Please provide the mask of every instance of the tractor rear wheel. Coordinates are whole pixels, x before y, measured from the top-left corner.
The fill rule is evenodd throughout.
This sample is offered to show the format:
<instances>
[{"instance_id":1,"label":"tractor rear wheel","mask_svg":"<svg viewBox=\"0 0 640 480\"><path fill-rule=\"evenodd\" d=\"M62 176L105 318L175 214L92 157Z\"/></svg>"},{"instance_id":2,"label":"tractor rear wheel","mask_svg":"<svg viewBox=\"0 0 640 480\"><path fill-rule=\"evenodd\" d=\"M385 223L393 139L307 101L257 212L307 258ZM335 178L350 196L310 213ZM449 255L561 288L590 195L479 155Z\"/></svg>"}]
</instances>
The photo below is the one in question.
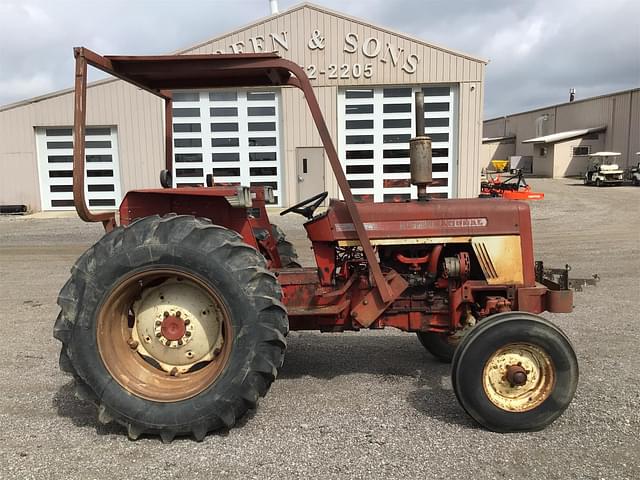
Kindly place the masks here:
<instances>
[{"instance_id":1,"label":"tractor rear wheel","mask_svg":"<svg viewBox=\"0 0 640 480\"><path fill-rule=\"evenodd\" d=\"M577 387L578 379L578 365L574 351L566 335L556 326L541 317L525 312L508 312L491 316L481 322L464 337L454 355L452 369L452 381L454 390L461 405L470 416L484 427L497 432L535 431L543 429L561 415L571 402Z\"/></svg>"},{"instance_id":2,"label":"tractor rear wheel","mask_svg":"<svg viewBox=\"0 0 640 480\"><path fill-rule=\"evenodd\" d=\"M418 338L420 342L425 349L439 360L445 363L451 363L458 344L459 344L461 338L446 334L431 332L416 332Z\"/></svg>"},{"instance_id":3,"label":"tractor rear wheel","mask_svg":"<svg viewBox=\"0 0 640 480\"><path fill-rule=\"evenodd\" d=\"M274 233L277 248L281 261L282 268L298 268L302 266L298 262L298 256L293 244L286 239L286 235L282 229L275 224L271 224L272 230Z\"/></svg>"},{"instance_id":4,"label":"tractor rear wheel","mask_svg":"<svg viewBox=\"0 0 640 480\"><path fill-rule=\"evenodd\" d=\"M72 275L61 291L58 300L61 310L54 328L54 336L63 343L59 363L63 370L73 374L80 395L98 406L98 420L105 423L113 420L124 426L132 440L143 434L160 435L163 441L170 441L177 435L191 435L201 441L208 431L230 427L249 409L255 407L259 396L264 396L283 363L288 327L286 313L281 303L281 290L274 276L267 270L264 258L253 248L245 244L237 233L192 216L147 217L107 234L79 258L72 270Z\"/></svg>"}]
</instances>

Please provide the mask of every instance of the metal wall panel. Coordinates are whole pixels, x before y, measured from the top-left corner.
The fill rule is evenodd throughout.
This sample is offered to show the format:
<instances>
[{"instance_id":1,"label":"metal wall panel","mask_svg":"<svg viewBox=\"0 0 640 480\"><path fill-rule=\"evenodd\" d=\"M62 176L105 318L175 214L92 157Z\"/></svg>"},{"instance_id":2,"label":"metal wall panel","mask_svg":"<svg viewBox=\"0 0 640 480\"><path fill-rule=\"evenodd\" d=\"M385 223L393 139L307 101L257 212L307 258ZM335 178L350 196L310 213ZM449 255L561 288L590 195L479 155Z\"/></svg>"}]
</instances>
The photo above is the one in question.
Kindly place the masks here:
<instances>
[{"instance_id":1,"label":"metal wall panel","mask_svg":"<svg viewBox=\"0 0 640 480\"><path fill-rule=\"evenodd\" d=\"M164 163L164 128L162 103L154 96L122 81L113 81L92 86L88 91L87 125L116 125L118 129L122 190L127 190L158 185L158 174ZM71 91L60 95L0 112L0 169L4 172L0 177L0 204L26 203L35 210L39 210L41 203L39 191L35 131L36 127L69 126L73 124L73 96Z\"/></svg>"},{"instance_id":2,"label":"metal wall panel","mask_svg":"<svg viewBox=\"0 0 640 480\"><path fill-rule=\"evenodd\" d=\"M413 39L407 36L334 12L329 12L311 5L304 5L280 16L265 19L240 31L236 31L182 52L187 53L232 53L276 50L284 57L292 60L304 67L312 79L313 86L351 86L375 84L418 84L472 82L482 80L484 61ZM371 66L370 77L358 72L367 65Z\"/></svg>"},{"instance_id":3,"label":"metal wall panel","mask_svg":"<svg viewBox=\"0 0 640 480\"><path fill-rule=\"evenodd\" d=\"M523 144L522 141L539 136L536 130L536 120L544 115L548 115L545 134L602 126L607 126L606 131L602 134L603 140L602 148L609 151L616 151L622 154L618 161L621 167L626 168L640 160L635 154L640 148L640 89L626 91L592 98L511 115L486 121L483 125L485 137L512 135L517 137L516 151L517 155L533 155L534 144Z\"/></svg>"}]
</instances>

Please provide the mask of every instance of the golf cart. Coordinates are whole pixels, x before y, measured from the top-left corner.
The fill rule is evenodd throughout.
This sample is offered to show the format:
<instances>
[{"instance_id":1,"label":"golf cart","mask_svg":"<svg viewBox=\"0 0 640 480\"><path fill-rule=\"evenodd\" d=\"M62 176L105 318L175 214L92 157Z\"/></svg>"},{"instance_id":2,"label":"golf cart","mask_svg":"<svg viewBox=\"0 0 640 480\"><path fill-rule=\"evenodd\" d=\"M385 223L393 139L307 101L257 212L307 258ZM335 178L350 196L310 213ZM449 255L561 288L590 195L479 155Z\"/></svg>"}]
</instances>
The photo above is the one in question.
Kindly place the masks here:
<instances>
[{"instance_id":1,"label":"golf cart","mask_svg":"<svg viewBox=\"0 0 640 480\"><path fill-rule=\"evenodd\" d=\"M605 185L621 185L623 182L623 170L619 168L618 164L612 162L622 154L616 152L597 152L589 155L592 161L590 166L585 175L583 180L585 185L594 185L598 187Z\"/></svg>"},{"instance_id":2,"label":"golf cart","mask_svg":"<svg viewBox=\"0 0 640 480\"><path fill-rule=\"evenodd\" d=\"M632 182L636 186L640 186L640 161L639 160L635 167L632 168L630 173ZM640 159L640 158L640 152L636 152L636 156Z\"/></svg>"}]
</instances>

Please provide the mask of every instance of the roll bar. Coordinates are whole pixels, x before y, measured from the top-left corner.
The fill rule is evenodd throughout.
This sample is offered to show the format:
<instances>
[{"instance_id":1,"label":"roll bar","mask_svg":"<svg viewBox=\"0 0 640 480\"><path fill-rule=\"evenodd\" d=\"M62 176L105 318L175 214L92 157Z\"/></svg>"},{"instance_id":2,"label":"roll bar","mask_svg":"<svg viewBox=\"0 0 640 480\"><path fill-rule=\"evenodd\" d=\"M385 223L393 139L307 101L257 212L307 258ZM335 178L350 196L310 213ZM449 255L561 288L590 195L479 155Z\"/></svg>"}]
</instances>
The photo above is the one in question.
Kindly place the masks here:
<instances>
[{"instance_id":1,"label":"roll bar","mask_svg":"<svg viewBox=\"0 0 640 480\"><path fill-rule=\"evenodd\" d=\"M74 48L75 64L74 121L73 188L74 204L80 218L88 222L102 222L107 231L116 227L115 212L91 213L86 202L84 185L87 78L87 64L145 90L163 99L165 108L166 170L172 171L173 161L172 128L173 112L171 91L175 89L199 89L221 87L292 86L300 89L303 93L344 200L383 302L391 301L394 295L383 275L359 213L336 150L309 79L302 68L297 64L274 53L142 56L102 56L84 47Z\"/></svg>"}]
</instances>

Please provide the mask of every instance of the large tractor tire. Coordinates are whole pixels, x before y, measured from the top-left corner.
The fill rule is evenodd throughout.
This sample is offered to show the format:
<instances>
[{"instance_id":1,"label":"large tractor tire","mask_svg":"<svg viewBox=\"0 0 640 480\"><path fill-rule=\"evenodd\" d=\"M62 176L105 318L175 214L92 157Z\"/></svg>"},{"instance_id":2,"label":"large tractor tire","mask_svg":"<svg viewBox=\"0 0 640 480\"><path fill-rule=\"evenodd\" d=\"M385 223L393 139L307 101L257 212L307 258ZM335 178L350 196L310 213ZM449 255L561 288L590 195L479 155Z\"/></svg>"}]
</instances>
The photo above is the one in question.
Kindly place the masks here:
<instances>
[{"instance_id":1,"label":"large tractor tire","mask_svg":"<svg viewBox=\"0 0 640 480\"><path fill-rule=\"evenodd\" d=\"M494 315L476 325L461 341L454 356L452 366L452 382L455 393L461 405L470 416L484 427L497 432L537 431L542 429L558 418L571 402L577 387L578 379L578 364L572 345L564 333L555 325L543 318L526 312L508 312Z\"/></svg>"},{"instance_id":2,"label":"large tractor tire","mask_svg":"<svg viewBox=\"0 0 640 480\"><path fill-rule=\"evenodd\" d=\"M143 434L158 435L166 442L178 435L192 435L200 442L209 431L230 427L265 394L283 364L288 326L286 312L281 302L281 290L274 276L267 270L264 258L235 232L212 224L206 220L176 215L164 217L150 216L110 232L80 257L72 269L70 279L61 290L58 300L61 310L54 328L54 336L62 342L60 367L75 377L79 396L94 403L98 409L98 419L103 423L114 421L124 426L132 440Z\"/></svg>"},{"instance_id":3,"label":"large tractor tire","mask_svg":"<svg viewBox=\"0 0 640 480\"><path fill-rule=\"evenodd\" d=\"M286 240L286 235L282 229L275 224L271 224L272 230L274 234L277 248L281 261L282 268L297 268L301 267L298 261L298 255L292 243Z\"/></svg>"}]
</instances>

